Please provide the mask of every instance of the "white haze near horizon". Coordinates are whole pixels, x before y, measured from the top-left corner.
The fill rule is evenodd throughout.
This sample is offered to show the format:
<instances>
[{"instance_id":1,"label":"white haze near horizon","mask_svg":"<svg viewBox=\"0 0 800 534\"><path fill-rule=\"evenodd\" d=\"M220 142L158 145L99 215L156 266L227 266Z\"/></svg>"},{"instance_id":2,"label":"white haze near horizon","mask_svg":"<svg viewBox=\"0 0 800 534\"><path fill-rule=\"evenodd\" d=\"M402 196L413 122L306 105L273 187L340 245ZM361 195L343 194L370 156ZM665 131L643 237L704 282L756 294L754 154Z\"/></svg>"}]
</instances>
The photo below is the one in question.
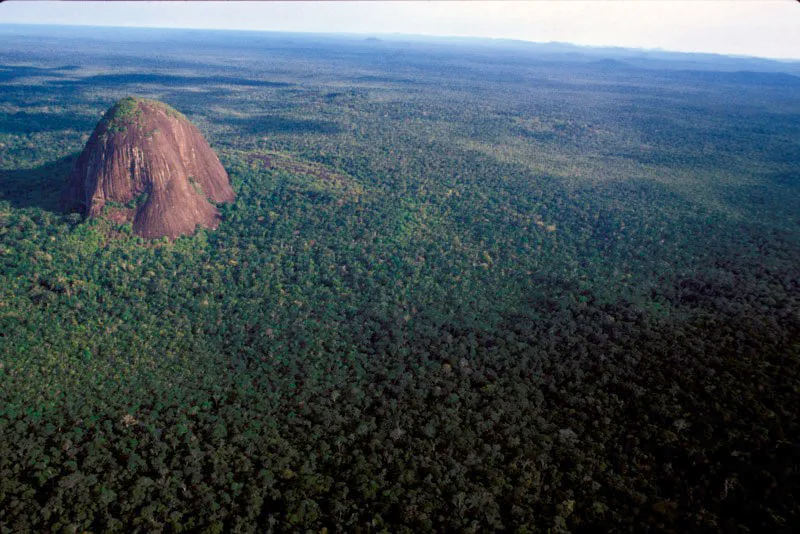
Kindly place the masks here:
<instances>
[{"instance_id":1,"label":"white haze near horizon","mask_svg":"<svg viewBox=\"0 0 800 534\"><path fill-rule=\"evenodd\" d=\"M11 1L0 4L0 23L193 28L372 34L376 35L396 33L423 35L504 38L540 42L555 41L594 46L610 46L750 56L778 59L800 59L800 3L793 0L732 1L710 0L594 0L551 1L414 2L105 2L39 2Z\"/></svg>"}]
</instances>

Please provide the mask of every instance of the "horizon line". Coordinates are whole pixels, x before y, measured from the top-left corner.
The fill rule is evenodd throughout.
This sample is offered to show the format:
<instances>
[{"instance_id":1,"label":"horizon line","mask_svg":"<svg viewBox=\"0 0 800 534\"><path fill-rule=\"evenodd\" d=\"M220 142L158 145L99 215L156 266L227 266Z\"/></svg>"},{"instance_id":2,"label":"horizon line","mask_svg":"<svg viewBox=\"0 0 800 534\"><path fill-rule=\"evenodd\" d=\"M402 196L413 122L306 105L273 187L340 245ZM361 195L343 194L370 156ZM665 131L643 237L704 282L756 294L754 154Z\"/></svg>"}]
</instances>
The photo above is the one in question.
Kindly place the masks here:
<instances>
[{"instance_id":1,"label":"horizon line","mask_svg":"<svg viewBox=\"0 0 800 534\"><path fill-rule=\"evenodd\" d=\"M717 52L672 50L659 47L648 48L606 44L579 44L567 41L536 41L518 38L465 35L446 35L394 32L357 32L335 31L326 32L302 30L288 30L232 28L128 25L84 24L23 22L0 22L0 27L11 26L89 28L127 29L140 30L170 30L224 32L290 34L322 35L329 36L360 36L367 37L390 36L397 36L440 39L468 39L480 41L511 42L538 45L566 45L578 48L595 49L625 50L683 55L693 55L714 56L733 59L769 61L779 63L800 63L800 56L791 58L735 54L728 54Z\"/></svg>"}]
</instances>

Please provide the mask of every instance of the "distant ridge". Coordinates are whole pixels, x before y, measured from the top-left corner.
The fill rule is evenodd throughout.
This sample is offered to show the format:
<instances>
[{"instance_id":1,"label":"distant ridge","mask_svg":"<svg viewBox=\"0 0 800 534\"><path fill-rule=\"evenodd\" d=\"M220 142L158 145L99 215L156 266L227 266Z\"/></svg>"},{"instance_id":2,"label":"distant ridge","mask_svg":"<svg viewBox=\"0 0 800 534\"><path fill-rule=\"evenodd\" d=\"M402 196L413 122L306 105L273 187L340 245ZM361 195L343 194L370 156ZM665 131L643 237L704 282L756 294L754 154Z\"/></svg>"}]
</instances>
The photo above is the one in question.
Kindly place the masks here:
<instances>
[{"instance_id":1,"label":"distant ridge","mask_svg":"<svg viewBox=\"0 0 800 534\"><path fill-rule=\"evenodd\" d=\"M571 53L595 57L651 59L688 64L693 62L698 70L712 65L727 70L744 70L774 72L800 73L800 57L775 57L695 51L682 51L659 48L635 48L622 46L577 44L559 41L536 41L505 37L484 37L429 35L398 32L385 33L315 32L258 30L248 29L174 28L139 26L123 26L11 23L0 23L0 28L28 33L51 34L86 34L90 33L114 40L124 40L134 35L189 35L195 38L200 34L237 35L244 37L292 38L307 41L325 42L356 39L374 44L373 38L388 45L430 43L442 43L475 45L497 47L519 50L524 49L537 53L567 54Z\"/></svg>"}]
</instances>

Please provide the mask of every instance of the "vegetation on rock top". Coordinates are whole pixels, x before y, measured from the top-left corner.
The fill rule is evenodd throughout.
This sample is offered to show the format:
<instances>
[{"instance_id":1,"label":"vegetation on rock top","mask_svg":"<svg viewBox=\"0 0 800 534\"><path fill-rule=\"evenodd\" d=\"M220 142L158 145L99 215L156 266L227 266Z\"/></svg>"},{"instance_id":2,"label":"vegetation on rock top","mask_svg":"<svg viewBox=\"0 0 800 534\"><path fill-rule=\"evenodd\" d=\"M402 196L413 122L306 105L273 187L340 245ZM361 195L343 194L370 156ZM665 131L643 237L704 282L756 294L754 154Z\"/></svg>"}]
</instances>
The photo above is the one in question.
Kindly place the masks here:
<instances>
[{"instance_id":1,"label":"vegetation on rock top","mask_svg":"<svg viewBox=\"0 0 800 534\"><path fill-rule=\"evenodd\" d=\"M170 117L187 120L185 116L169 105L157 100L130 96L121 99L116 103L104 114L103 121L106 130L111 133L122 132L129 126L141 127L141 120L144 115L146 109L157 109L163 111Z\"/></svg>"}]
</instances>

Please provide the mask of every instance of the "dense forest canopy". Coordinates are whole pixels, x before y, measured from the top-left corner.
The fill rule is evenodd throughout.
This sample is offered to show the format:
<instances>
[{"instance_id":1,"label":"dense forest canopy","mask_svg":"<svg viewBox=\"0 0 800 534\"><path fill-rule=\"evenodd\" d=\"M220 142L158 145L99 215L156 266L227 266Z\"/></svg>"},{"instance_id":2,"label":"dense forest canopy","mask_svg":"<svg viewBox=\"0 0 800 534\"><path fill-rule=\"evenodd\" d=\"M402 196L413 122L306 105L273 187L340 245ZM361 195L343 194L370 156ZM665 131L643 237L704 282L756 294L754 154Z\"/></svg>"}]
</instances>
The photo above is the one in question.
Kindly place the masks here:
<instances>
[{"instance_id":1,"label":"dense forest canopy","mask_svg":"<svg viewBox=\"0 0 800 534\"><path fill-rule=\"evenodd\" d=\"M72 29L0 26L0 532L49 531L577 532L626 531L790 532L800 521L800 428L800 82L796 65L753 60L593 51L544 45L171 30ZM231 177L237 200L219 207L223 220L217 229L171 240L144 241L127 225L60 212L57 200L75 161L105 109L129 94L158 99L182 111L205 135Z\"/></svg>"}]
</instances>

